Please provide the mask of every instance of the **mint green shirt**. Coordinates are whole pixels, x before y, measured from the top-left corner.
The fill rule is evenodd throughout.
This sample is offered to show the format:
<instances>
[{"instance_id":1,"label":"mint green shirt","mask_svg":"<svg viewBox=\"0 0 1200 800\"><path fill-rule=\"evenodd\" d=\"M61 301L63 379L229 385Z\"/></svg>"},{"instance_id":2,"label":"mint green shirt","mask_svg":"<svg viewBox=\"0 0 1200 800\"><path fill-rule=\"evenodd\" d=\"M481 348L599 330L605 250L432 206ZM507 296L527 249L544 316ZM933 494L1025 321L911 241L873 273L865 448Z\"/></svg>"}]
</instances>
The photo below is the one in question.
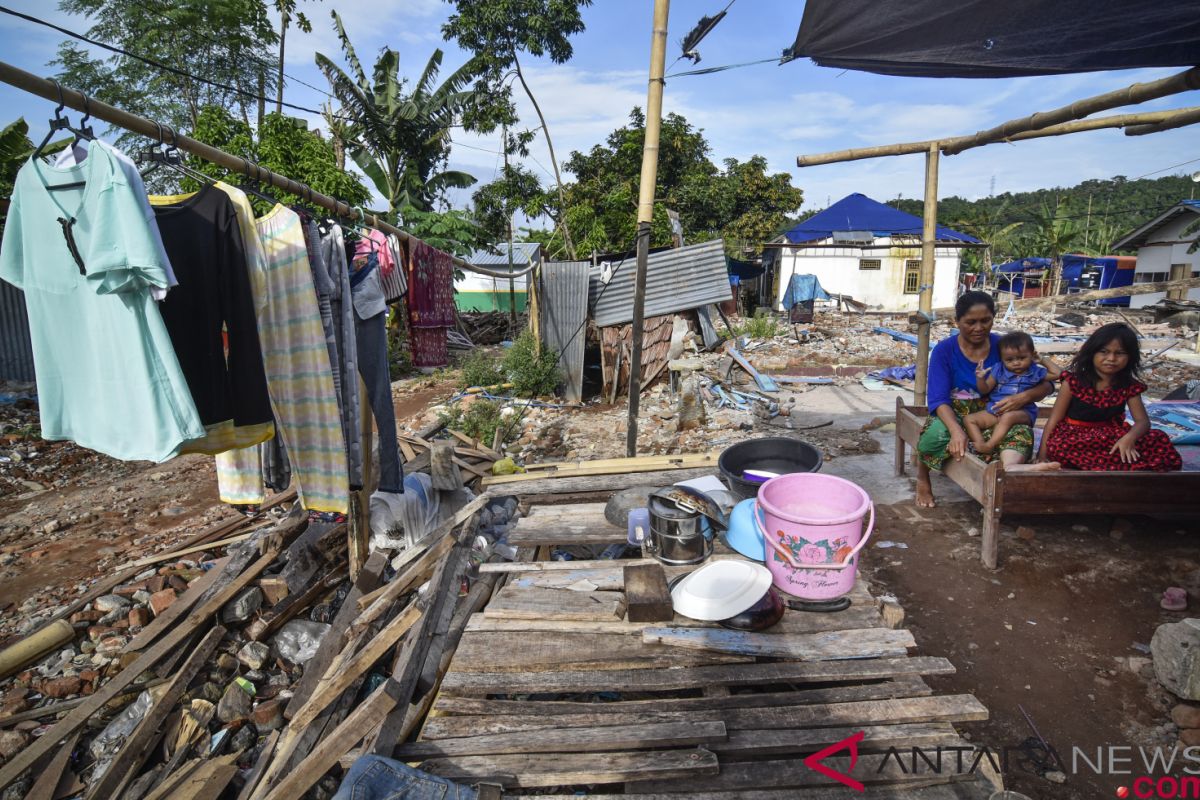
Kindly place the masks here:
<instances>
[{"instance_id":1,"label":"mint green shirt","mask_svg":"<svg viewBox=\"0 0 1200 800\"><path fill-rule=\"evenodd\" d=\"M168 286L168 267L144 213L144 203L127 180L114 156L106 148L93 148L83 165L59 168L31 159L18 172L0 250L0 277L24 291L30 325L43 439L68 440L119 459L163 461L175 455L182 443L205 433L150 288ZM82 268L70 250L63 223L74 220L70 227ZM46 186L83 181L82 187L49 191Z\"/></svg>"}]
</instances>

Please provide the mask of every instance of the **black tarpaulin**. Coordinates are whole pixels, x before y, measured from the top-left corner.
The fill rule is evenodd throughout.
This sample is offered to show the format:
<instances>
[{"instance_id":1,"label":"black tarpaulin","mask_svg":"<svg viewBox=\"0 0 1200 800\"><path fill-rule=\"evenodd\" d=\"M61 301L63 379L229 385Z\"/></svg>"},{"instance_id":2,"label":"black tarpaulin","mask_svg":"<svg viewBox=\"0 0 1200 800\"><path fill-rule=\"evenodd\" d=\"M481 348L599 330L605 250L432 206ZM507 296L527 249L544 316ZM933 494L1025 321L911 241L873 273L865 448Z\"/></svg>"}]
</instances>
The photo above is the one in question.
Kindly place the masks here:
<instances>
[{"instance_id":1,"label":"black tarpaulin","mask_svg":"<svg viewBox=\"0 0 1200 800\"><path fill-rule=\"evenodd\" d=\"M808 57L822 66L904 76L945 77L1003 77L1151 67L1186 67L1200 65L1200 0L915 0L807 0L796 42L784 57Z\"/></svg>"}]
</instances>

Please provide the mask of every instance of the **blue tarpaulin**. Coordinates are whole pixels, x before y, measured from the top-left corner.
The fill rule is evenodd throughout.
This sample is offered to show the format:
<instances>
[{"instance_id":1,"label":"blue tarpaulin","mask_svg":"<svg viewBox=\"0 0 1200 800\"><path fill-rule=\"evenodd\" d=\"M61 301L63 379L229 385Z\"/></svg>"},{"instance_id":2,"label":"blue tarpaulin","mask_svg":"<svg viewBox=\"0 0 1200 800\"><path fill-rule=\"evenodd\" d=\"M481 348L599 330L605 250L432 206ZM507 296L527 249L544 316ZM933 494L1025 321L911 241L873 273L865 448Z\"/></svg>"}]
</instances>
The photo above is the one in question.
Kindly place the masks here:
<instances>
[{"instance_id":1,"label":"blue tarpaulin","mask_svg":"<svg viewBox=\"0 0 1200 800\"><path fill-rule=\"evenodd\" d=\"M818 214L798 224L784 234L788 241L794 243L818 241L831 238L835 232L869 232L877 237L901 234L920 236L923 230L923 223L921 218L876 201L860 193L854 193L840 200ZM951 241L979 244L980 240L966 234L939 225L936 229L937 241Z\"/></svg>"},{"instance_id":2,"label":"blue tarpaulin","mask_svg":"<svg viewBox=\"0 0 1200 800\"><path fill-rule=\"evenodd\" d=\"M782 301L784 309L789 311L794 305L814 300L827 300L831 298L821 286L816 276L811 274L793 274L791 278Z\"/></svg>"}]
</instances>

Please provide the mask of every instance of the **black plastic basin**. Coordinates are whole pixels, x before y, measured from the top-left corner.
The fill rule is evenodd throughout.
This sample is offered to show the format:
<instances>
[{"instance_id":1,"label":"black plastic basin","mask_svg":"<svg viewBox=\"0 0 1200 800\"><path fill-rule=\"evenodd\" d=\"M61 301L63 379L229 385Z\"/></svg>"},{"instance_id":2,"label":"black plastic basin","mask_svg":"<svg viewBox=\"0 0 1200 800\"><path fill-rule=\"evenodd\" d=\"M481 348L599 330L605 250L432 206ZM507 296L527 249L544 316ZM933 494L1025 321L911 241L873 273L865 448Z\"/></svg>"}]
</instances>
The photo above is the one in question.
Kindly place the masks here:
<instances>
[{"instance_id":1,"label":"black plastic basin","mask_svg":"<svg viewBox=\"0 0 1200 800\"><path fill-rule=\"evenodd\" d=\"M745 440L726 448L721 454L718 461L720 475L736 501L756 497L761 483L745 480L742 476L746 469L767 471L782 474L812 472L819 471L824 460L821 451L812 445L795 439L780 437L769 437Z\"/></svg>"}]
</instances>

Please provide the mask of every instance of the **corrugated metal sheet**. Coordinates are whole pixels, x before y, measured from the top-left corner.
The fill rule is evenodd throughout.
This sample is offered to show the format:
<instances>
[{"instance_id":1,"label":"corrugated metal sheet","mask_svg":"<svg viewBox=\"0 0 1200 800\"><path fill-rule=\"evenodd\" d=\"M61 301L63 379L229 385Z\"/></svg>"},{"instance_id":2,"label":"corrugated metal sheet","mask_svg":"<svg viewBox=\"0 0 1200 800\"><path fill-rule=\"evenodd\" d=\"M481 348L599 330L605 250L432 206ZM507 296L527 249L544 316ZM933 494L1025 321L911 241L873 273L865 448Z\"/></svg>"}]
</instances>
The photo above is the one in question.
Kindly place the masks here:
<instances>
[{"instance_id":1,"label":"corrugated metal sheet","mask_svg":"<svg viewBox=\"0 0 1200 800\"><path fill-rule=\"evenodd\" d=\"M22 292L4 281L0 280L0 380L9 380L31 382L35 380L34 367L28 319L24 297Z\"/></svg>"},{"instance_id":2,"label":"corrugated metal sheet","mask_svg":"<svg viewBox=\"0 0 1200 800\"><path fill-rule=\"evenodd\" d=\"M564 394L568 402L581 402L586 334L588 272L591 262L577 261L573 262L547 262L542 266L538 283L538 318L541 341L548 348L561 353L560 366L564 375Z\"/></svg>"},{"instance_id":3,"label":"corrugated metal sheet","mask_svg":"<svg viewBox=\"0 0 1200 800\"><path fill-rule=\"evenodd\" d=\"M494 268L501 267L506 269L508 265L508 250L509 244L507 242L493 245L499 252L493 253L482 250L473 251L465 260L472 264L483 267ZM531 261L535 263L541 259L541 245L537 243L525 243L513 242L512 247L512 260L514 269L520 269L528 266Z\"/></svg>"},{"instance_id":4,"label":"corrugated metal sheet","mask_svg":"<svg viewBox=\"0 0 1200 800\"><path fill-rule=\"evenodd\" d=\"M645 317L660 316L728 300L730 292L723 242L715 241L650 254L647 261ZM589 308L596 325L604 327L632 322L632 316L636 267L634 259L629 258L616 270L606 289L602 281L603 266L589 270Z\"/></svg>"}]
</instances>

